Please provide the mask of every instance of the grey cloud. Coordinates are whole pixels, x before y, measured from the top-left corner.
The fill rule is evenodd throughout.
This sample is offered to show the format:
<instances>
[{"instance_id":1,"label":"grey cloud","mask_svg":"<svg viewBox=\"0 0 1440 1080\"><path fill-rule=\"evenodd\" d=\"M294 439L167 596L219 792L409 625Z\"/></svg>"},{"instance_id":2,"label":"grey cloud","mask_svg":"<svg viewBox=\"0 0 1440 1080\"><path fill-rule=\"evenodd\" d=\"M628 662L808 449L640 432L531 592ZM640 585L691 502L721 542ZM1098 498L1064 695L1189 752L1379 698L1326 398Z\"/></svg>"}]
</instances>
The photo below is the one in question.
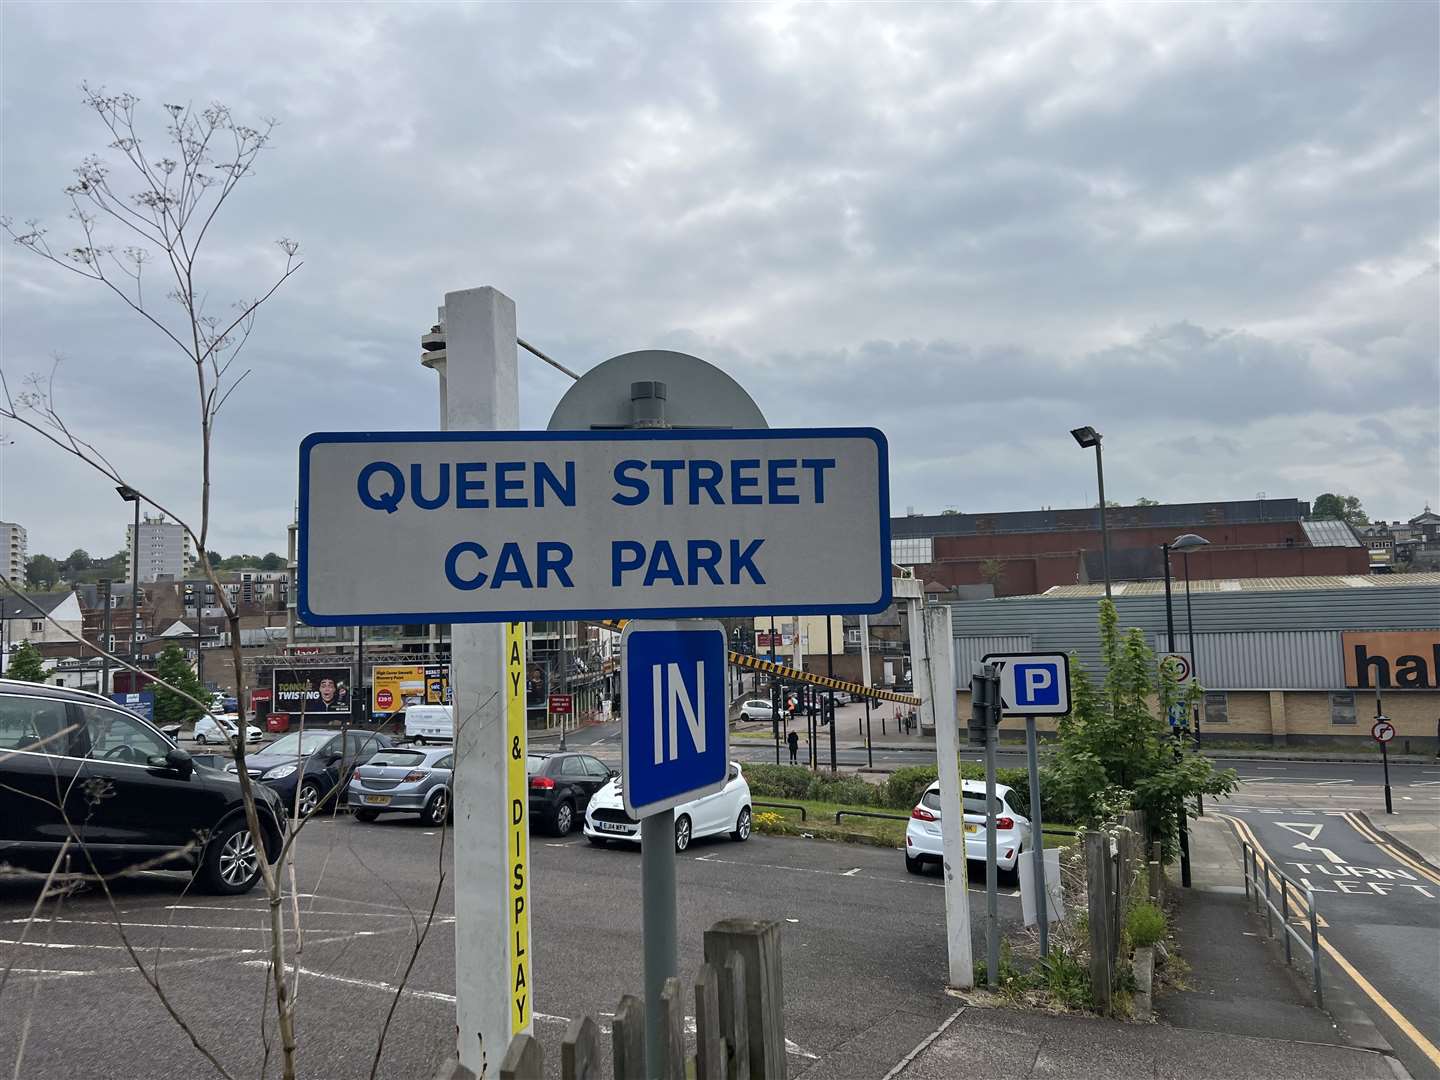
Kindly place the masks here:
<instances>
[{"instance_id":1,"label":"grey cloud","mask_svg":"<svg viewBox=\"0 0 1440 1080\"><path fill-rule=\"evenodd\" d=\"M298 236L307 266L264 312L250 358L254 373L222 422L217 547L277 548L294 499L295 443L316 428L421 428L434 423L434 378L417 365L418 340L446 289L492 282L517 298L523 333L579 368L628 349L666 344L718 361L752 389L774 423L878 423L892 435L898 504L1005 509L1086 499L1087 473L1063 433L1075 421L1097 422L1117 444L1115 483L1151 497L1297 494L1352 481L1399 513L1433 493L1437 414L1434 280L1437 180L1434 5L1266 5L1095 9L940 5L824 9L662 5L329 6L255 10L241 5L88 7L5 6L0 104L4 212L63 221L57 192L73 162L102 143L75 90L86 77L160 101L223 98L244 115L278 115L277 142L215 235L215 294L245 295L274 236ZM65 354L66 398L94 431L176 499L193 501L186 381L149 336L108 301L5 251L1 257L6 376ZM119 535L116 524L54 491L40 447L16 445L6 463L5 513L26 521L41 548ZM522 422L539 428L565 387L564 377L522 356ZM1362 455L1386 473L1368 480L1344 455Z\"/></svg>"}]
</instances>

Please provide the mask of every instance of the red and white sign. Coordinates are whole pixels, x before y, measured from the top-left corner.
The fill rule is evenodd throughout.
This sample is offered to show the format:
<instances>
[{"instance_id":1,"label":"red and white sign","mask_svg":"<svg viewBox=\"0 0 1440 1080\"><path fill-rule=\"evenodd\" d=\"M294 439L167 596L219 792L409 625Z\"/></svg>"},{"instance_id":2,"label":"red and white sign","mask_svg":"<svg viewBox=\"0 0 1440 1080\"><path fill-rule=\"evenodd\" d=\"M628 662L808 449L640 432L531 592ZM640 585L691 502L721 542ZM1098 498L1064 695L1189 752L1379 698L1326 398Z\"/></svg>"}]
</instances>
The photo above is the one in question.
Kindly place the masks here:
<instances>
[{"instance_id":1,"label":"red and white sign","mask_svg":"<svg viewBox=\"0 0 1440 1080\"><path fill-rule=\"evenodd\" d=\"M1378 742L1383 744L1392 740L1395 734L1395 730L1392 723L1387 719L1380 718L1376 720L1371 729L1371 736Z\"/></svg>"},{"instance_id":2,"label":"red and white sign","mask_svg":"<svg viewBox=\"0 0 1440 1080\"><path fill-rule=\"evenodd\" d=\"M377 707L382 710L389 710L393 707L394 699L392 691L387 688L382 688L377 690L375 699Z\"/></svg>"},{"instance_id":3,"label":"red and white sign","mask_svg":"<svg viewBox=\"0 0 1440 1080\"><path fill-rule=\"evenodd\" d=\"M571 715L573 706L572 695L553 693L548 697L548 712L553 715Z\"/></svg>"}]
</instances>

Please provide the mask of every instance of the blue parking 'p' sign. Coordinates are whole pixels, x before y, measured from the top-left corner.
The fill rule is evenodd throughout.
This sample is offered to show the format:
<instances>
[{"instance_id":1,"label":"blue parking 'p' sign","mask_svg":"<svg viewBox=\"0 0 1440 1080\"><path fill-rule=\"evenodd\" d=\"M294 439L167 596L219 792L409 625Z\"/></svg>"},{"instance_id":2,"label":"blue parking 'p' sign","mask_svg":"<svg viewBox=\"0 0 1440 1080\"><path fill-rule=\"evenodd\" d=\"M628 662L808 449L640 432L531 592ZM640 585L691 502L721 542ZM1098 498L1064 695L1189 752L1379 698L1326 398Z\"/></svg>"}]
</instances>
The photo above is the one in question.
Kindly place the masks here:
<instances>
[{"instance_id":1,"label":"blue parking 'p' sign","mask_svg":"<svg viewBox=\"0 0 1440 1080\"><path fill-rule=\"evenodd\" d=\"M1063 715L1070 711L1070 696L1068 654L1021 653L1017 654L989 654L982 658L982 663L996 665L1000 678L1001 710L1003 714L1020 716Z\"/></svg>"},{"instance_id":2,"label":"blue parking 'p' sign","mask_svg":"<svg viewBox=\"0 0 1440 1080\"><path fill-rule=\"evenodd\" d=\"M638 819L722 789L728 769L728 728L726 698L727 657L725 632L718 623L701 621L631 622L627 624L621 639L622 734L622 797L627 813Z\"/></svg>"}]
</instances>

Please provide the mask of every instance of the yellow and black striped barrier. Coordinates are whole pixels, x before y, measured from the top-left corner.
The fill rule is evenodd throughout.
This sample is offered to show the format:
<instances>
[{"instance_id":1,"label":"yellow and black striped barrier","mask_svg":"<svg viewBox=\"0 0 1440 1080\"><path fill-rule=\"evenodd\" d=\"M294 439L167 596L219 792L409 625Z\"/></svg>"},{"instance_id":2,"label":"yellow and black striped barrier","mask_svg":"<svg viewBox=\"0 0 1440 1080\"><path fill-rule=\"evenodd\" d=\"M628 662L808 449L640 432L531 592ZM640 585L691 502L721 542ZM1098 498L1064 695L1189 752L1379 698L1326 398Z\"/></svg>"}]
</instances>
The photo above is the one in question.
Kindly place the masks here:
<instances>
[{"instance_id":1,"label":"yellow and black striped barrier","mask_svg":"<svg viewBox=\"0 0 1440 1080\"><path fill-rule=\"evenodd\" d=\"M786 680L849 693L857 697L864 697L918 707L922 703L918 697L894 692L795 669L755 656L729 651L726 656L731 664L772 675ZM601 625L617 630L622 629L627 620L604 620Z\"/></svg>"}]
</instances>

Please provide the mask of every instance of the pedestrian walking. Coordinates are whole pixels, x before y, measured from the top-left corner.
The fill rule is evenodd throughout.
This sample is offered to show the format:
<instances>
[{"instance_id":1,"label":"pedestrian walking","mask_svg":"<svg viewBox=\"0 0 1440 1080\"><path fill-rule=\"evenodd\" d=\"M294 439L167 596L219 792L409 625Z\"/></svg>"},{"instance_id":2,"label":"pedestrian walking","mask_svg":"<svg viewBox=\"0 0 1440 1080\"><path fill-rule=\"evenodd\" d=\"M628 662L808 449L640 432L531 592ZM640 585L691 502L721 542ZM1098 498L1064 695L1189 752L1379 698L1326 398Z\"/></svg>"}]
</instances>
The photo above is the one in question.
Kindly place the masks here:
<instances>
[{"instance_id":1,"label":"pedestrian walking","mask_svg":"<svg viewBox=\"0 0 1440 1080\"><path fill-rule=\"evenodd\" d=\"M786 740L788 745L790 760L790 764L794 765L798 763L798 755L799 737L797 732L792 730L789 733Z\"/></svg>"}]
</instances>

